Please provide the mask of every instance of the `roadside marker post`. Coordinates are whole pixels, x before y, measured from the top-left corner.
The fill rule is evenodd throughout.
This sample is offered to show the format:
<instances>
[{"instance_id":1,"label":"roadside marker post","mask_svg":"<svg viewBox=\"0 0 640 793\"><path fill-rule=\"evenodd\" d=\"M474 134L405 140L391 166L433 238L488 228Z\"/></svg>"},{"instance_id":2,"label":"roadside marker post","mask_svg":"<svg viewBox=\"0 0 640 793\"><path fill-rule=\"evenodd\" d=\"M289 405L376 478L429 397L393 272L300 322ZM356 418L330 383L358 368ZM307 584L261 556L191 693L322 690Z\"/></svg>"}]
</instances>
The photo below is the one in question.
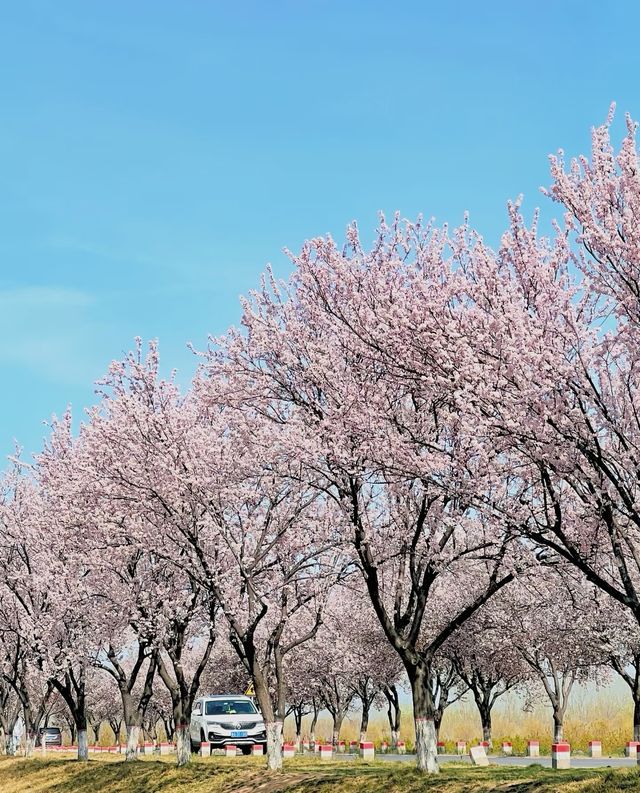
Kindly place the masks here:
<instances>
[{"instance_id":1,"label":"roadside marker post","mask_svg":"<svg viewBox=\"0 0 640 793\"><path fill-rule=\"evenodd\" d=\"M360 746L360 754L362 759L367 761L375 759L375 750L373 742L361 742L359 746Z\"/></svg>"},{"instance_id":2,"label":"roadside marker post","mask_svg":"<svg viewBox=\"0 0 640 793\"><path fill-rule=\"evenodd\" d=\"M564 741L560 743L552 744L552 769L569 769L571 766L571 762L570 745Z\"/></svg>"}]
</instances>

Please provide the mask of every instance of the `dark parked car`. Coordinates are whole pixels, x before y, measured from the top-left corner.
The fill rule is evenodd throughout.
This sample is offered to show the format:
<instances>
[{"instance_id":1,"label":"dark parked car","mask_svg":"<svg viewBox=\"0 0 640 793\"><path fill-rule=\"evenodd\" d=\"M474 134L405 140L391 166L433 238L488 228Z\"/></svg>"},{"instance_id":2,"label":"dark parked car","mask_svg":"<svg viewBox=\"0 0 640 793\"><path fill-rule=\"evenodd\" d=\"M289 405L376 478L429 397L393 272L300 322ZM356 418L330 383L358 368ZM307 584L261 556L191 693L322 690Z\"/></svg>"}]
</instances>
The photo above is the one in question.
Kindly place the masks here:
<instances>
[{"instance_id":1,"label":"dark parked car","mask_svg":"<svg viewBox=\"0 0 640 793\"><path fill-rule=\"evenodd\" d=\"M42 738L44 734L45 746L62 746L62 734L60 728L56 727L48 727L46 728L40 728L38 734L38 745L42 746Z\"/></svg>"}]
</instances>

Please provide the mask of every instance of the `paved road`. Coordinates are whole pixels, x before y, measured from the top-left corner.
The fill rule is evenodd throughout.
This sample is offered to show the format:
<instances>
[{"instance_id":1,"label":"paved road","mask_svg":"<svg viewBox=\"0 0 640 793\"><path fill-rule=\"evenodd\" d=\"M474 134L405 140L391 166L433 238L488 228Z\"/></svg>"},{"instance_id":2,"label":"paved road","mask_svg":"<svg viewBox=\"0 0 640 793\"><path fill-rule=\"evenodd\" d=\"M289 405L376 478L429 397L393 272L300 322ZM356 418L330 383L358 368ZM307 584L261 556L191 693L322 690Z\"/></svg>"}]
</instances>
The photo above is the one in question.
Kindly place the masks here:
<instances>
[{"instance_id":1,"label":"paved road","mask_svg":"<svg viewBox=\"0 0 640 793\"><path fill-rule=\"evenodd\" d=\"M604 757L600 759L584 757L571 757L572 767L579 768L604 767L636 767L636 762L635 758L615 757ZM504 765L513 765L522 767L534 764L539 764L545 767L551 767L551 758L547 756L538 758L520 757L513 757L489 755L489 764ZM415 762L415 755L401 755L376 753L376 758L383 760L409 762ZM453 762L470 762L468 755L439 755L440 763Z\"/></svg>"}]
</instances>

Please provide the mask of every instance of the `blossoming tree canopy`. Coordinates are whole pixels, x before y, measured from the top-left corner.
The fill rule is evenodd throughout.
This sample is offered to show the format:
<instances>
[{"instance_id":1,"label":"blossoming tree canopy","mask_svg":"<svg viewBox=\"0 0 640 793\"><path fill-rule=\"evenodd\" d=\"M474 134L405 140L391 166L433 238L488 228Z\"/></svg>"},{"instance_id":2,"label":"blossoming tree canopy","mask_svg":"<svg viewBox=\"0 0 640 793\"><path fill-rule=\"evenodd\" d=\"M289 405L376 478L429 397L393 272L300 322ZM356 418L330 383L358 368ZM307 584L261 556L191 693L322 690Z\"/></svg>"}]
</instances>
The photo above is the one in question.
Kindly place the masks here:
<instances>
[{"instance_id":1,"label":"blossoming tree canopy","mask_svg":"<svg viewBox=\"0 0 640 793\"><path fill-rule=\"evenodd\" d=\"M552 242L540 237L535 224L527 228L517 206L510 207L511 224L495 260L479 255L478 248L470 249L469 258L479 276L490 263L489 276L475 278L479 285L474 340L477 375L468 370L468 387L481 396L479 422L502 454L512 490L521 489L510 516L528 537L577 567L596 586L631 610L637 622L640 618L638 548L640 541L638 503L638 356L640 332L638 317L638 232L636 220L640 191L634 123L627 119L628 131L619 151L615 153L610 141L611 116L606 124L594 130L591 159L579 158L566 167L562 155L552 158L553 183L548 193L565 208L565 227L558 226Z\"/></svg>"}]
</instances>

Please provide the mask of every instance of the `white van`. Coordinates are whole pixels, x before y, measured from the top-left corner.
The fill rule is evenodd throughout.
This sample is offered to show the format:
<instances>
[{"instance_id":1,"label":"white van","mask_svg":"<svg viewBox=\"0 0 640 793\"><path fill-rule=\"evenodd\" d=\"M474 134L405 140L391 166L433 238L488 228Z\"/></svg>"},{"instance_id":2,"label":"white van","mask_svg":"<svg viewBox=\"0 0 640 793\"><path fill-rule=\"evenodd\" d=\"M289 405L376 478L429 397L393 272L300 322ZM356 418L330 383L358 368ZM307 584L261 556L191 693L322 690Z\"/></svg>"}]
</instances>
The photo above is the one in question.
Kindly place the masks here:
<instances>
[{"instance_id":1,"label":"white van","mask_svg":"<svg viewBox=\"0 0 640 793\"><path fill-rule=\"evenodd\" d=\"M233 744L240 748L244 754L250 754L255 743L261 745L264 753L266 746L266 733L263 718L250 696L229 694L199 697L193 706L190 724L190 737L192 750L197 751L202 741L208 741L213 748L221 748L228 744Z\"/></svg>"}]
</instances>

